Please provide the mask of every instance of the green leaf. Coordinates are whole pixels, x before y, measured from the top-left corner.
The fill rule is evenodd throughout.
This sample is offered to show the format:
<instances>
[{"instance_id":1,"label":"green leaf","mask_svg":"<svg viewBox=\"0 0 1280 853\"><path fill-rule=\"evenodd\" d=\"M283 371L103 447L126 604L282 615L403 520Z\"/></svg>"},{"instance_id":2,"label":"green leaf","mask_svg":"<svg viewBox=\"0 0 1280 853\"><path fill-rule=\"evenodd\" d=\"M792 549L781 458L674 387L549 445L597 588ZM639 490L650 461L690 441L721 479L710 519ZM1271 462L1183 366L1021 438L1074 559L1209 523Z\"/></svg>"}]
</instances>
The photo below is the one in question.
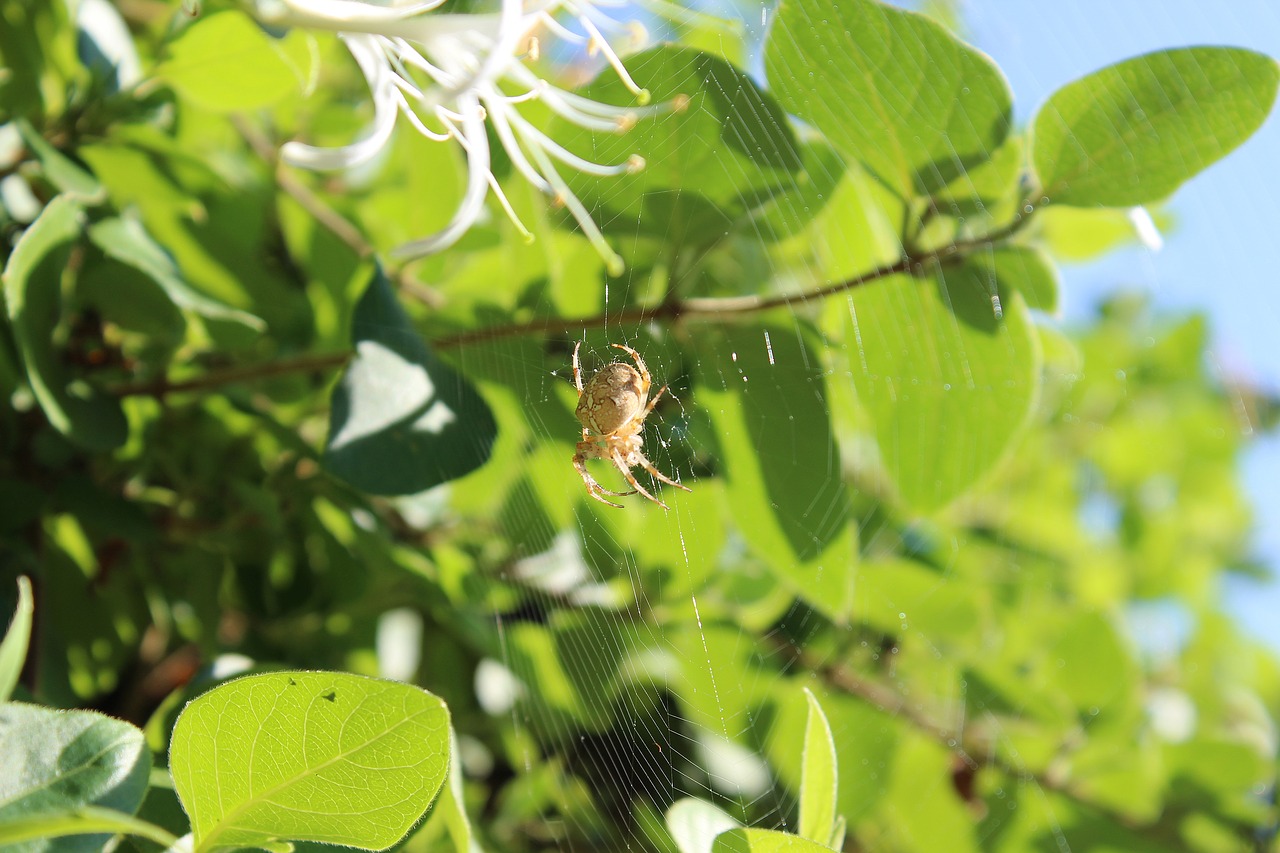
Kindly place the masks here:
<instances>
[{"instance_id":1,"label":"green leaf","mask_svg":"<svg viewBox=\"0 0 1280 853\"><path fill-rule=\"evenodd\" d=\"M829 724L820 704L812 692L806 689L805 693L808 704L808 716L805 729L802 763L802 779L799 801L799 835L826 845L832 841L835 825L838 788L835 744Z\"/></svg>"},{"instance_id":2,"label":"green leaf","mask_svg":"<svg viewBox=\"0 0 1280 853\"><path fill-rule=\"evenodd\" d=\"M1026 159L1025 140L1023 136L1009 136L988 160L958 175L947 185L934 194L932 202L941 209L957 216L981 213L1006 221L1014 215L1010 207L1021 202L1021 178Z\"/></svg>"},{"instance_id":3,"label":"green leaf","mask_svg":"<svg viewBox=\"0 0 1280 853\"><path fill-rule=\"evenodd\" d=\"M1009 298L1014 291L1020 293L1028 308L1053 314L1059 309L1060 280L1056 265L1039 249L1019 246L1006 246L974 257L973 262L976 267L985 268L996 283L999 296L1003 300Z\"/></svg>"},{"instance_id":4,"label":"green leaf","mask_svg":"<svg viewBox=\"0 0 1280 853\"><path fill-rule=\"evenodd\" d=\"M574 171L565 173L571 187L588 209L602 211L599 221L624 221L625 227L678 244L704 245L724 235L725 224L795 186L794 173L801 169L800 153L786 118L772 96L760 89L744 72L714 56L686 48L665 45L627 58L627 68L636 82L648 89L655 104L668 104L623 133L591 131L562 120L550 134L577 155L602 164L626 163L633 156L643 157L645 167L633 173L606 179ZM582 94L604 102L625 105L635 98L614 74L604 74L586 88Z\"/></svg>"},{"instance_id":5,"label":"green leaf","mask_svg":"<svg viewBox=\"0 0 1280 853\"><path fill-rule=\"evenodd\" d=\"M821 131L832 145L863 164L902 196L932 193L989 158L999 148L1010 128L1011 95L1001 72L986 56L966 45L929 18L870 0L783 0L765 49L765 67L772 91L786 109Z\"/></svg>"},{"instance_id":6,"label":"green leaf","mask_svg":"<svg viewBox=\"0 0 1280 853\"><path fill-rule=\"evenodd\" d=\"M1054 642L1051 652L1056 662L1056 682L1080 711L1116 712L1123 703L1136 701L1135 687L1138 676L1136 665L1110 620L1097 612L1081 611L1073 615Z\"/></svg>"},{"instance_id":7,"label":"green leaf","mask_svg":"<svg viewBox=\"0 0 1280 853\"><path fill-rule=\"evenodd\" d=\"M99 806L130 815L138 809L146 790L152 761L142 732L133 726L90 711L62 711L12 702L0 705L0 832L9 825L43 819L58 822L69 812L88 806ZM101 833L69 836L56 841L38 840L5 848L20 851L53 851L75 853L101 850L109 837Z\"/></svg>"},{"instance_id":8,"label":"green leaf","mask_svg":"<svg viewBox=\"0 0 1280 853\"><path fill-rule=\"evenodd\" d=\"M460 477L486 462L496 436L496 424L486 403L466 380L438 358L418 334L382 271L377 269L355 309L352 327L356 353L333 392L331 426L322 463L330 472L366 492L383 495L412 494Z\"/></svg>"},{"instance_id":9,"label":"green leaf","mask_svg":"<svg viewBox=\"0 0 1280 853\"><path fill-rule=\"evenodd\" d=\"M849 500L831 430L821 365L817 362L821 348L792 329L777 327L739 327L722 333L709 333L698 337L699 400L716 428L729 506L740 534L792 590L837 621L848 620L856 555Z\"/></svg>"},{"instance_id":10,"label":"green leaf","mask_svg":"<svg viewBox=\"0 0 1280 853\"><path fill-rule=\"evenodd\" d=\"M49 144L31 125L26 119L20 118L14 122L23 140L40 161L45 176L59 192L72 196L89 205L100 203L106 199L106 190L94 175Z\"/></svg>"},{"instance_id":11,"label":"green leaf","mask_svg":"<svg viewBox=\"0 0 1280 853\"><path fill-rule=\"evenodd\" d=\"M9 851L99 849L99 839L72 838L62 841L40 845L22 844L18 842L43 840L47 842L72 836L85 836L95 834L100 838L117 834L134 835L151 840L165 848L173 846L179 839L159 827L116 810L87 806L76 809L47 813L0 823L0 846Z\"/></svg>"},{"instance_id":12,"label":"green leaf","mask_svg":"<svg viewBox=\"0 0 1280 853\"><path fill-rule=\"evenodd\" d=\"M1280 65L1265 55L1238 48L1196 47L1151 53L1115 64L1071 83L1054 93L1039 111L1033 123L1033 160L1044 196L1054 203L1073 205L1133 206L1159 200L1241 144L1260 126L1270 112L1280 81Z\"/></svg>"},{"instance_id":13,"label":"green leaf","mask_svg":"<svg viewBox=\"0 0 1280 853\"><path fill-rule=\"evenodd\" d=\"M226 112L261 108L301 92L310 77L312 60L305 35L297 32L278 40L269 36L249 17L237 11L228 11L205 17L194 23L172 42L168 59L159 66L155 75L168 83L185 98L208 110Z\"/></svg>"},{"instance_id":14,"label":"green leaf","mask_svg":"<svg viewBox=\"0 0 1280 853\"><path fill-rule=\"evenodd\" d=\"M238 323L257 331L265 330L265 323L258 317L220 302L193 289L183 278L172 258L147 232L140 220L134 216L125 215L101 220L88 227L90 238L106 255L143 273L158 285L175 305L208 318Z\"/></svg>"},{"instance_id":15,"label":"green leaf","mask_svg":"<svg viewBox=\"0 0 1280 853\"><path fill-rule=\"evenodd\" d=\"M18 599L13 618L3 639L0 643L0 703L8 700L18 682L26 657L32 627L33 603L30 580L25 575L17 578Z\"/></svg>"},{"instance_id":16,"label":"green leaf","mask_svg":"<svg viewBox=\"0 0 1280 853\"><path fill-rule=\"evenodd\" d=\"M189 815L197 851L222 846L257 846L279 840L310 840L374 850L387 848L402 838L422 816L443 787L449 763L449 712L440 698L406 684L341 673L319 672L279 672L241 678L209 691L187 705L175 724L170 749L170 764L176 790Z\"/></svg>"},{"instance_id":17,"label":"green leaf","mask_svg":"<svg viewBox=\"0 0 1280 853\"><path fill-rule=\"evenodd\" d=\"M1016 295L1001 302L998 317L990 277L980 265L969 264L933 270L926 278L894 276L853 292L852 303L849 360L859 401L872 418L882 464L896 484L903 501L920 511L943 506L973 485L994 467L1028 418L1038 390L1040 354L1023 299Z\"/></svg>"},{"instance_id":18,"label":"green leaf","mask_svg":"<svg viewBox=\"0 0 1280 853\"><path fill-rule=\"evenodd\" d=\"M760 240L776 241L796 235L816 216L823 210L835 191L845 173L846 168L838 151L823 140L815 138L799 142L799 150L802 166L794 175L794 184L752 211L742 227Z\"/></svg>"},{"instance_id":19,"label":"green leaf","mask_svg":"<svg viewBox=\"0 0 1280 853\"><path fill-rule=\"evenodd\" d=\"M673 804L666 813L665 822L670 833L681 853L709 853L717 836L724 832L741 826L738 821L714 804L687 796Z\"/></svg>"},{"instance_id":20,"label":"green leaf","mask_svg":"<svg viewBox=\"0 0 1280 853\"><path fill-rule=\"evenodd\" d=\"M78 445L92 451L108 451L122 444L127 436L127 424L119 403L81 380L69 378L53 337L60 320L62 282L72 249L82 233L84 214L78 203L68 196L57 196L19 240L4 269L4 290L13 336L23 360L32 391L51 424Z\"/></svg>"},{"instance_id":21,"label":"green leaf","mask_svg":"<svg viewBox=\"0 0 1280 853\"><path fill-rule=\"evenodd\" d=\"M724 833L717 837L712 847L712 853L819 853L832 850L830 847L793 835L778 831L758 829L735 829Z\"/></svg>"}]
</instances>

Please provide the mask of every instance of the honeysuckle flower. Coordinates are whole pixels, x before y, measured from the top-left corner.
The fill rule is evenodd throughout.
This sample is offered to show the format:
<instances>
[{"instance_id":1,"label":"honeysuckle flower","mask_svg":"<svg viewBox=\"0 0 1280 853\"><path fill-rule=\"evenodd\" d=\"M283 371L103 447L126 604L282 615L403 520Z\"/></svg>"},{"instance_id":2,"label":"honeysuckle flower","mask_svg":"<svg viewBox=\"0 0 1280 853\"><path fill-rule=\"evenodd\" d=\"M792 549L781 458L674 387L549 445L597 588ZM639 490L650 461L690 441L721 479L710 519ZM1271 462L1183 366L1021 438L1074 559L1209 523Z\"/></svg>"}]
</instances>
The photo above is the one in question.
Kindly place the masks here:
<instances>
[{"instance_id":1,"label":"honeysuckle flower","mask_svg":"<svg viewBox=\"0 0 1280 853\"><path fill-rule=\"evenodd\" d=\"M387 145L401 118L426 138L460 145L469 169L463 198L450 222L439 232L396 248L396 256L414 257L441 251L456 242L482 215L490 191L522 234L531 239L492 173L489 127L521 177L568 210L615 274L622 261L612 250L587 210L558 171L558 165L603 178L643 169L643 159L635 155L620 164L600 164L576 156L523 117L520 106L538 100L564 119L594 131L624 132L641 116L673 105L646 106L649 95L632 80L610 40L625 31L634 48L648 39L641 25L616 21L603 10L622 6L621 0L504 0L496 13L456 14L434 12L443 0L386 6L365 0L254 0L257 18L271 25L335 31L347 46L368 83L374 106L373 126L366 136L344 147L321 148L294 141L282 147L284 161L303 168L325 170L351 168L370 161ZM593 101L542 79L524 63L538 54L541 32L600 54L636 97L637 106L621 107ZM574 32L565 21L576 22L582 32Z\"/></svg>"}]
</instances>

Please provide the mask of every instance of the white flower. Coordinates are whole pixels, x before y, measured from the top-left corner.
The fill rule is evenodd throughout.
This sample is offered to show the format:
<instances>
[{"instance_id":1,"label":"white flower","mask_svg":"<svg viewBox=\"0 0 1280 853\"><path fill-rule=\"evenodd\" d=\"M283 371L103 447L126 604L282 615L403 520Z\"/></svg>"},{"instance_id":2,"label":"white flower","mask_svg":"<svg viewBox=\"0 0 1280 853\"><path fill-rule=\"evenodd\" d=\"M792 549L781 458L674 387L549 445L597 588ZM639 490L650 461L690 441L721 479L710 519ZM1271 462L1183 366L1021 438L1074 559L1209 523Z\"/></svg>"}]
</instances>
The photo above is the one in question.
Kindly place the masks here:
<instances>
[{"instance_id":1,"label":"white flower","mask_svg":"<svg viewBox=\"0 0 1280 853\"><path fill-rule=\"evenodd\" d=\"M482 215L489 190L528 240L533 238L515 214L492 173L487 122L519 175L569 210L614 274L621 271L622 260L613 252L587 210L557 171L557 163L602 178L642 169L644 162L637 155L620 164L601 164L582 159L551 139L521 115L520 106L537 99L563 118L592 131L621 132L632 126L641 115L669 107L646 107L648 93L633 82L608 37L625 28L639 44L647 37L637 23L623 24L607 16L600 7L622 5L618 0L504 0L495 14L432 14L442 0L399 6L378 5L364 0L254 0L256 16L266 24L336 31L348 47L367 80L374 103L374 124L368 136L342 148L319 148L293 141L282 147L284 161L308 169L343 169L366 163L388 143L401 116L427 139L460 144L467 160L468 176L463 199L449 224L439 232L396 248L393 254L411 258L440 251L455 243ZM556 87L530 70L523 61L539 52L537 32L544 32L601 54L636 97L639 107L626 108L600 103ZM582 32L570 30L564 19L575 21Z\"/></svg>"}]
</instances>

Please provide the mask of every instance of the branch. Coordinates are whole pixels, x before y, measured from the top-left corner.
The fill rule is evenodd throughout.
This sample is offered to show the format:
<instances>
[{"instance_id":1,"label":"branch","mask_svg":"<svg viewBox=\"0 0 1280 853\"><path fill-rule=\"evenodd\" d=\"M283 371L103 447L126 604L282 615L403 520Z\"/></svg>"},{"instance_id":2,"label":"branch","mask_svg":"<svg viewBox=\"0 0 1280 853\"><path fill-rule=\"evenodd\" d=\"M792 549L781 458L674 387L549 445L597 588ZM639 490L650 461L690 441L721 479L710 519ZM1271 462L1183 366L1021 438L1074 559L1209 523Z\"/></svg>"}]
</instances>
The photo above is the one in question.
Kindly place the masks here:
<instances>
[{"instance_id":1,"label":"branch","mask_svg":"<svg viewBox=\"0 0 1280 853\"><path fill-rule=\"evenodd\" d=\"M962 240L930 250L904 253L899 259L840 282L796 293L766 296L756 295L714 298L667 299L660 303L572 319L549 317L485 328L436 338L430 342L439 350L512 337L553 334L572 335L584 329L621 324L638 324L651 321L709 320L813 302L866 285L889 276L923 268L934 263L952 263L1001 243L1025 227L1036 207L1028 202L1024 213L1008 224L979 237ZM304 356L287 360L215 371L187 381L171 382L163 378L141 383L119 385L110 390L117 396L147 395L159 398L172 393L198 391L233 383L298 372L316 372L342 366L352 357L350 352ZM305 197L310 197L310 191L293 181L282 181L281 185L288 193L291 186L297 186ZM357 235L358 245L348 244L354 251L366 245Z\"/></svg>"},{"instance_id":2,"label":"branch","mask_svg":"<svg viewBox=\"0 0 1280 853\"><path fill-rule=\"evenodd\" d=\"M213 370L191 379L179 381L171 381L164 377L137 383L126 383L110 387L109 392L118 397L139 396L149 396L159 398L175 393L202 391L230 384L295 373L313 373L344 366L353 356L353 352L345 352L313 354L261 364L240 366L218 370Z\"/></svg>"},{"instance_id":3,"label":"branch","mask_svg":"<svg viewBox=\"0 0 1280 853\"><path fill-rule=\"evenodd\" d=\"M905 253L898 259L846 280L805 291L767 296L751 295L717 298L670 299L654 306L643 306L612 313L602 313L574 319L546 318L489 327L434 339L432 345L442 349L506 338L538 334L572 334L580 330L622 324L628 325L655 320L677 321L719 318L814 302L863 286L892 275L904 273L936 263L950 263L1003 242L1025 227L1037 207L1029 201L1012 222L982 236L959 241L931 250Z\"/></svg>"}]
</instances>

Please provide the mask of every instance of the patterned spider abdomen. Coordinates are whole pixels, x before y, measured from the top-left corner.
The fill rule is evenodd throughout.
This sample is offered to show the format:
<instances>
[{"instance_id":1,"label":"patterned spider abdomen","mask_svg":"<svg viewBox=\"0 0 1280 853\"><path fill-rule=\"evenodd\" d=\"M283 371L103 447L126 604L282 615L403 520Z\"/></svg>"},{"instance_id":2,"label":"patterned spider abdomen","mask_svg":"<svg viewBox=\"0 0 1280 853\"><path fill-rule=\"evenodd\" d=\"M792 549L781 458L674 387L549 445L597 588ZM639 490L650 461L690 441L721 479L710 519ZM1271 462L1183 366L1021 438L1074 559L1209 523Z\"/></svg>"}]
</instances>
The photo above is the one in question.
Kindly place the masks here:
<instances>
[{"instance_id":1,"label":"patterned spider abdomen","mask_svg":"<svg viewBox=\"0 0 1280 853\"><path fill-rule=\"evenodd\" d=\"M627 424L642 412L647 402L647 391L640 373L629 365L616 362L605 366L598 371L584 388L575 411L576 416L583 426L595 434L608 435Z\"/></svg>"}]
</instances>

